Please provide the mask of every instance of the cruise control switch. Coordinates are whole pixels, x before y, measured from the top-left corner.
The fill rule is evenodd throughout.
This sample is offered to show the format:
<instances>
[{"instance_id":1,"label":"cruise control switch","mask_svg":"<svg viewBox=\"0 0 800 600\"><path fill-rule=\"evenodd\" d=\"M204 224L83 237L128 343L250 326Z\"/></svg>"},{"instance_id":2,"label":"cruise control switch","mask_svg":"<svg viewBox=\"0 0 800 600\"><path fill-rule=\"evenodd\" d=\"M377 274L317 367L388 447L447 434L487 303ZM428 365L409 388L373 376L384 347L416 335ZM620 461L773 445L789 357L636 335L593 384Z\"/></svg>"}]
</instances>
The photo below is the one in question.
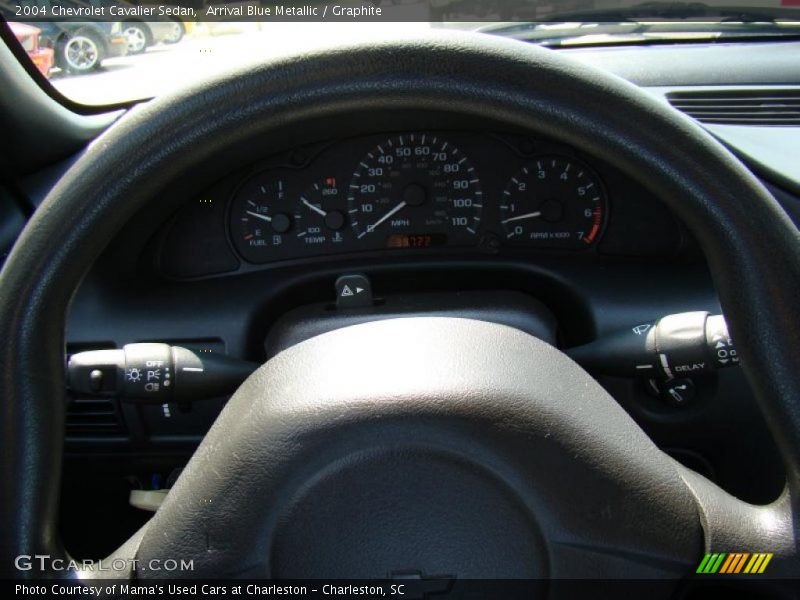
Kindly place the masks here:
<instances>
[{"instance_id":1,"label":"cruise control switch","mask_svg":"<svg viewBox=\"0 0 800 600\"><path fill-rule=\"evenodd\" d=\"M258 368L257 364L217 354L198 354L185 348L161 343L138 343L126 345L121 349L88 351L74 354L69 359L67 368L69 388L76 393L96 395L100 394L115 395L122 399L152 403L185 402L228 395L237 389L248 376Z\"/></svg>"},{"instance_id":2,"label":"cruise control switch","mask_svg":"<svg viewBox=\"0 0 800 600\"><path fill-rule=\"evenodd\" d=\"M728 333L727 323L722 315L711 315L707 312L689 312L666 316L656 321L639 324L628 329L601 338L589 344L569 349L567 354L588 371L610 375L673 379L698 375L738 364L739 360L735 347Z\"/></svg>"}]
</instances>

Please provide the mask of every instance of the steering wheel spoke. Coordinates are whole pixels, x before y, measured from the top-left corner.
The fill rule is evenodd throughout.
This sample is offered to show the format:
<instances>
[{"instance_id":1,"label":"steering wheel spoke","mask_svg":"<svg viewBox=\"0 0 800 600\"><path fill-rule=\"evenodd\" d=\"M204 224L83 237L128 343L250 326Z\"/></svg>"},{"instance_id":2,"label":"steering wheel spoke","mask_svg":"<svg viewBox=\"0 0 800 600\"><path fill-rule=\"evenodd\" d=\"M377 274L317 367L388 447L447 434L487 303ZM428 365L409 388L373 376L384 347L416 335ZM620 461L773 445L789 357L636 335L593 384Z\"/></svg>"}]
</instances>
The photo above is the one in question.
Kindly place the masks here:
<instances>
[{"instance_id":1,"label":"steering wheel spoke","mask_svg":"<svg viewBox=\"0 0 800 600\"><path fill-rule=\"evenodd\" d=\"M796 526L792 508L793 503L792 494L787 486L782 495L771 504L762 506L749 504L736 498L692 470L679 466L681 475L696 498L704 531L705 553L745 553L749 554L766 553L776 557L770 559L770 578L787 577L796 578L797 552Z\"/></svg>"},{"instance_id":2,"label":"steering wheel spoke","mask_svg":"<svg viewBox=\"0 0 800 600\"><path fill-rule=\"evenodd\" d=\"M558 350L528 335L505 326L463 319L407 318L359 325L322 335L287 349L256 372L232 398L153 520L139 550L145 561L179 555L194 559L204 572L232 577L246 564L262 575L284 578L327 577L388 577L392 572L415 569L467 578L498 576L536 578L574 572L573 558L579 554L610 578L636 573L636 566L660 577L676 576L696 564L703 539L695 504L672 460L660 451L619 406L590 376Z\"/></svg>"}]
</instances>

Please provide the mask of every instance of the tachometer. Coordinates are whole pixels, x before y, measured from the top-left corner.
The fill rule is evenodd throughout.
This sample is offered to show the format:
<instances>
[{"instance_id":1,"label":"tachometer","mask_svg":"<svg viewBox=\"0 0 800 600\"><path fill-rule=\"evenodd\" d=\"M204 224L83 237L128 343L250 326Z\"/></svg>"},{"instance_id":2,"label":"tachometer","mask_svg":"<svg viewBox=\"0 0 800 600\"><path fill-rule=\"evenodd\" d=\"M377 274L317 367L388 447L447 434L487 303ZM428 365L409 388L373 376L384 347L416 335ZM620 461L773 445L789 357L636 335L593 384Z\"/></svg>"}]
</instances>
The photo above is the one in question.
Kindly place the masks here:
<instances>
[{"instance_id":1,"label":"tachometer","mask_svg":"<svg viewBox=\"0 0 800 600\"><path fill-rule=\"evenodd\" d=\"M353 175L348 197L348 210L352 229L362 244L378 247L400 248L445 245L466 245L475 244L483 207L480 181L470 161L453 145L435 135L425 134L405 134L386 140L367 153Z\"/></svg>"},{"instance_id":2,"label":"tachometer","mask_svg":"<svg viewBox=\"0 0 800 600\"><path fill-rule=\"evenodd\" d=\"M601 183L588 167L573 158L557 156L543 156L534 159L511 178L504 191L500 207L502 224L507 243L522 245L577 249L586 247L598 240L606 213L606 198Z\"/></svg>"}]
</instances>

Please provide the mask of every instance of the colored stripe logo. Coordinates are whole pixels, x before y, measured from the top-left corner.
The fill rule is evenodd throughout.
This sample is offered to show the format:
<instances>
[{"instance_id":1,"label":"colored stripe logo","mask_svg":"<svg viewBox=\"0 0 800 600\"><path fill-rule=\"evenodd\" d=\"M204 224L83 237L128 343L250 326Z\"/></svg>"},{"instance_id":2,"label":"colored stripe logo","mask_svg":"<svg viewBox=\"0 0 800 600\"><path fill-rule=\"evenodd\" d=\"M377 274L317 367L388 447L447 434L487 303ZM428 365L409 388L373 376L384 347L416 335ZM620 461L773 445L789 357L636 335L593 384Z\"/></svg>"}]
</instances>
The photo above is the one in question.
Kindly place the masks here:
<instances>
[{"instance_id":1,"label":"colored stripe logo","mask_svg":"<svg viewBox=\"0 0 800 600\"><path fill-rule=\"evenodd\" d=\"M763 574L773 557L773 553L706 553L696 571L699 574Z\"/></svg>"}]
</instances>

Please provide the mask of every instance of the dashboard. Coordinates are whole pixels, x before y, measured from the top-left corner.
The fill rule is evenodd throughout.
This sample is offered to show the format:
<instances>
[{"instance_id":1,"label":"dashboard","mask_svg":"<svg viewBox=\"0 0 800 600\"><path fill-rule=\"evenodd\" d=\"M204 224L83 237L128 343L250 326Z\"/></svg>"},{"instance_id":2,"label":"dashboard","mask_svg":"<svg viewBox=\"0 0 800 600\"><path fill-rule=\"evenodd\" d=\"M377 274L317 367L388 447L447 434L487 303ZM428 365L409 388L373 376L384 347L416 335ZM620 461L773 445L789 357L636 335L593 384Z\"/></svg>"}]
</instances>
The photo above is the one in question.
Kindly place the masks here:
<instances>
[{"instance_id":1,"label":"dashboard","mask_svg":"<svg viewBox=\"0 0 800 600\"><path fill-rule=\"evenodd\" d=\"M356 112L325 128L291 131L234 155L207 157L158 194L115 238L80 286L70 306L66 342L67 353L120 348L136 342L162 342L260 364L300 339L368 320L422 315L485 319L521 329L566 349L668 314L699 310L719 313L714 283L690 233L642 181L634 180L606 163L603 155L478 119L397 113L379 121ZM67 392L63 511L72 517L87 510L108 513L91 532L82 519L62 519L67 545L76 556L105 556L139 527L146 516L127 506L130 488L168 488L226 403L227 396L188 403L144 404ZM600 375L597 379L663 450L739 497L756 504L772 501L784 486L785 473L747 382L738 369L692 379L693 399L682 407L668 403L649 380ZM797 83L795 51L768 49L763 64L755 69L752 57L763 55L755 44L565 50L638 83L663 100L679 86ZM758 173L800 224L800 186L772 157L780 156L792 170L796 128L708 126ZM349 308L338 305L335 282L345 274L369 277L373 306ZM18 183L33 210L69 165L65 162ZM0 213L20 200L0 183ZM785 61L784 82L774 72Z\"/></svg>"},{"instance_id":2,"label":"dashboard","mask_svg":"<svg viewBox=\"0 0 800 600\"><path fill-rule=\"evenodd\" d=\"M441 252L591 255L595 253L640 256L676 254L686 236L677 222L647 190L594 158L562 144L511 133L454 130L386 131L299 146L254 162L187 201L162 236L159 261L163 274L178 278L198 277L305 259L327 259L339 255L394 252L426 256Z\"/></svg>"},{"instance_id":3,"label":"dashboard","mask_svg":"<svg viewBox=\"0 0 800 600\"><path fill-rule=\"evenodd\" d=\"M351 250L390 248L424 248L442 246L476 246L489 234L509 244L548 246L581 250L597 240L604 220L606 200L601 182L587 165L570 156L552 153L528 143L489 138L490 144L478 147L470 137L437 132L411 133L369 137L331 145L312 157L304 170L280 168L257 173L245 180L236 192L230 211L231 238L240 256L252 263L266 262L288 256L314 255Z\"/></svg>"},{"instance_id":4,"label":"dashboard","mask_svg":"<svg viewBox=\"0 0 800 600\"><path fill-rule=\"evenodd\" d=\"M209 156L157 195L116 237L84 281L71 304L66 340L68 353L117 348L135 342L160 342L260 363L297 340L365 320L416 315L456 316L492 320L529 331L544 311L553 342L565 349L664 315L697 310L720 312L712 279L690 233L647 187L606 163L605 156L485 119L404 111L380 116L361 111L332 122L315 122L235 152ZM225 396L184 405L134 404L113 398L71 397L66 417L65 503L73 515L85 508L88 489L98 506L127 506L130 477L156 488L181 468L226 403ZM695 398L688 407L669 406L640 380L601 376L599 380L662 449L739 496L756 503L774 500L786 478L744 376L735 369L695 380ZM667 102L667 94L713 84L719 89L796 84L796 62L800 45L723 44L603 48L562 51L622 76ZM706 125L761 177L800 224L800 189L793 157L797 128ZM77 555L102 555L140 526L141 515L131 515L130 531L115 536L120 517L112 515L104 531L89 536L82 526L65 534ZM371 280L374 307L343 309L336 306L335 281L345 274L364 274ZM33 211L77 156L17 182ZM0 220L7 228L25 217L5 218L18 200L0 183ZM753 437L729 435L747 429Z\"/></svg>"}]
</instances>

